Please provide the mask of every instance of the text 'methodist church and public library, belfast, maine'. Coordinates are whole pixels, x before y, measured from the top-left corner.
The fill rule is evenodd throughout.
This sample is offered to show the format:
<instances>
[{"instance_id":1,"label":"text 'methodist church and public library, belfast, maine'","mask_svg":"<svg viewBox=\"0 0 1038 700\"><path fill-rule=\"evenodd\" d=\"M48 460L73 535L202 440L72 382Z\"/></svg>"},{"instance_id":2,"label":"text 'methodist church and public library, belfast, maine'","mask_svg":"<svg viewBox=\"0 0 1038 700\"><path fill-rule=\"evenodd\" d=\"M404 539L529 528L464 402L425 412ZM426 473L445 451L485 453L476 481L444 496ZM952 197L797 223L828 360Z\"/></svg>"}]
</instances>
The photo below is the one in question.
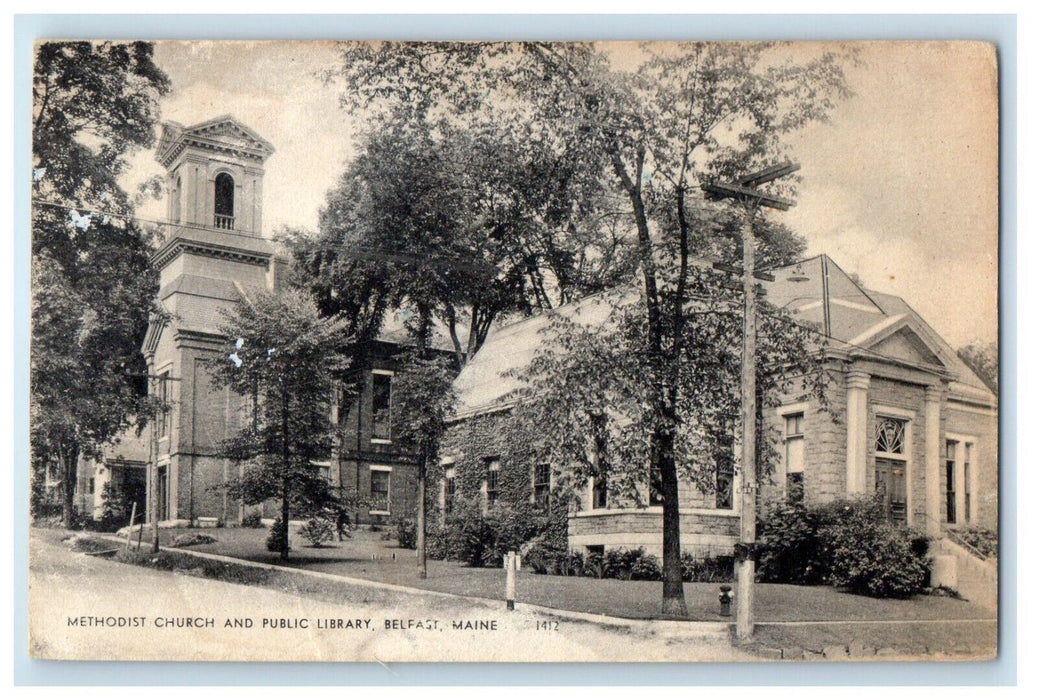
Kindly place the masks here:
<instances>
[{"instance_id":1,"label":"text 'methodist church and public library, belfast, maine'","mask_svg":"<svg viewBox=\"0 0 1038 700\"><path fill-rule=\"evenodd\" d=\"M963 525L997 526L998 496L997 398L934 330L902 298L862 288L828 256L821 255L773 272L776 281L763 283L770 302L793 310L799 321L816 325L831 339L827 413L814 398L795 397L764 415L780 440L781 463L761 487L762 498L794 495L811 503L880 491L890 516L935 535ZM131 430L98 461L82 460L77 486L77 505L83 513L99 512L103 485L110 483L143 506L155 488L159 522L180 525L217 521L236 526L249 510L221 488L242 467L220 454L221 444L239 428L242 398L212 385L205 362L220 351L225 310L259 292L277 289L288 264L262 235L263 165L274 149L270 143L231 116L224 116L187 127L171 122L164 124L156 156L167 172L169 235L152 256L160 277L159 300L172 320L149 327L142 349L151 375L176 380L151 382L172 408L138 436ZM458 407L443 442L443 479L429 490L444 511L462 483L478 484L478 495L489 503L506 486L501 479L522 479L532 501L549 503L553 479L549 465L509 465L508 442L502 434L516 373L536 355L548 318L543 314L497 325L454 381ZM417 495L416 466L410 454L395 439L393 427L394 354L408 338L402 326L392 324L376 340L361 390L351 404L333 409L331 419L345 427L345 438L322 466L333 485L356 490L365 504L354 514L358 523L391 523L414 514ZM568 530L571 549L638 547L658 553L662 547L662 507L647 498L637 505L619 502L592 479L581 504L570 506ZM681 542L688 551L730 552L738 537L737 476L718 468L715 487L705 492L690 482L680 485ZM555 309L590 324L607 313L599 295ZM148 466L152 453L158 454L154 484Z\"/></svg>"}]
</instances>

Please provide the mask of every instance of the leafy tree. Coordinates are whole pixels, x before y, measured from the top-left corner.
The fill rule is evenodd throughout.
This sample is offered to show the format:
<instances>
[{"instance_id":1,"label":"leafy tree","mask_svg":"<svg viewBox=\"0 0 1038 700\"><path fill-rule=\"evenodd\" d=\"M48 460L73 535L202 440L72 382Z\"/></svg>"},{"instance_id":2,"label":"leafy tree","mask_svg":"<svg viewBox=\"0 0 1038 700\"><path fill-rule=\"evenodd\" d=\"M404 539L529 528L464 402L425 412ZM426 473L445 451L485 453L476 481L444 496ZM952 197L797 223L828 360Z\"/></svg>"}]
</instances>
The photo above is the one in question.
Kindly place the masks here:
<instances>
[{"instance_id":1,"label":"leafy tree","mask_svg":"<svg viewBox=\"0 0 1038 700\"><path fill-rule=\"evenodd\" d=\"M970 369L974 371L977 375L991 391L998 395L999 387L999 356L997 343L993 342L985 343L975 342L957 349L957 355Z\"/></svg>"},{"instance_id":2,"label":"leafy tree","mask_svg":"<svg viewBox=\"0 0 1038 700\"><path fill-rule=\"evenodd\" d=\"M36 46L33 81L32 272L31 442L35 452L58 464L62 487L62 518L66 526L72 525L76 467L81 456L94 456L137 416L149 416L140 348L158 281L150 266L148 237L132 219L133 203L116 181L126 167L129 152L152 145L159 98L170 90L167 77L153 62L150 42L44 42Z\"/></svg>"},{"instance_id":3,"label":"leafy tree","mask_svg":"<svg viewBox=\"0 0 1038 700\"><path fill-rule=\"evenodd\" d=\"M307 516L338 506L337 498L316 462L328 460L337 436L329 416L337 380L349 366L343 350L347 323L341 319L322 317L313 301L305 293L290 289L259 295L252 303L240 302L221 330L228 340L223 353L209 362L214 385L230 388L245 399L250 414L239 432L226 442L225 455L245 463L244 475L229 484L231 494L252 506L273 498L280 500L280 520L287 524L293 514ZM288 527L281 529L280 553L283 560L289 557Z\"/></svg>"},{"instance_id":4,"label":"leafy tree","mask_svg":"<svg viewBox=\"0 0 1038 700\"><path fill-rule=\"evenodd\" d=\"M452 384L455 374L453 367L443 355L433 355L420 342L419 347L406 358L400 372L396 376L396 387L398 413L401 417L398 426L398 434L402 442L413 449L418 461L418 483L416 540L420 578L426 577L427 487L430 470L438 465L440 446L449 418L453 415L455 399Z\"/></svg>"},{"instance_id":5,"label":"leafy tree","mask_svg":"<svg viewBox=\"0 0 1038 700\"><path fill-rule=\"evenodd\" d=\"M379 121L401 110L419 120L450 118L454 123L473 124L484 105L502 105L498 120L517 129L530 122L531 141L547 135L597 157L608 200L622 205L620 217L630 234L641 290L635 354L643 364L640 390L644 408L643 439L652 470L659 473L663 504L663 614L686 616L681 579L678 498L678 466L687 386L681 361L688 356L694 290L700 283L695 259L706 251L726 261L738 261L736 239L717 237L718 231L732 232L733 211L703 202L698 185L713 178L731 178L788 155L785 137L811 122L824 120L835 104L849 94L841 67L846 57L823 49L791 57L774 44L690 43L616 47L586 44L387 44L344 44L341 67L329 77L344 79L349 89L343 101L364 106ZM755 234L793 243L787 231L754 221Z\"/></svg>"},{"instance_id":6,"label":"leafy tree","mask_svg":"<svg viewBox=\"0 0 1038 700\"><path fill-rule=\"evenodd\" d=\"M480 348L492 324L503 314L549 308L605 287L630 274L635 262L616 227L611 203L601 197L602 158L575 141L564 141L544 133L543 121L522 125L485 105L478 119L438 118L399 106L378 116L367 114L369 129L361 138L361 150L330 195L321 219L320 234L314 239L295 238L297 258L324 306L338 309L356 302L357 291L370 294L373 289L392 306L425 304L446 327L460 367ZM345 104L355 112L365 108L364 100L344 97Z\"/></svg>"},{"instance_id":7,"label":"leafy tree","mask_svg":"<svg viewBox=\"0 0 1038 700\"><path fill-rule=\"evenodd\" d=\"M597 326L561 315L553 319L542 346L529 366L517 372L524 384L517 394L511 429L531 440L538 459L556 465L555 480L564 499L572 499L585 488L589 477L607 481L610 503L638 506L650 505L650 494L662 492L662 477L649 436L655 419L651 409L652 393L661 380L651 374L656 368L642 345L646 324L639 292L631 290L598 300L611 308L607 321ZM678 477L708 495L731 485L717 478L731 467L740 407L741 347L741 314L736 296L708 276L701 276L694 290L699 301L689 310L678 377L680 391L673 450ZM788 394L815 395L827 406L824 391L828 376L813 332L796 324L785 312L766 307L759 328L757 478L767 477L780 457L765 429L764 413Z\"/></svg>"}]
</instances>

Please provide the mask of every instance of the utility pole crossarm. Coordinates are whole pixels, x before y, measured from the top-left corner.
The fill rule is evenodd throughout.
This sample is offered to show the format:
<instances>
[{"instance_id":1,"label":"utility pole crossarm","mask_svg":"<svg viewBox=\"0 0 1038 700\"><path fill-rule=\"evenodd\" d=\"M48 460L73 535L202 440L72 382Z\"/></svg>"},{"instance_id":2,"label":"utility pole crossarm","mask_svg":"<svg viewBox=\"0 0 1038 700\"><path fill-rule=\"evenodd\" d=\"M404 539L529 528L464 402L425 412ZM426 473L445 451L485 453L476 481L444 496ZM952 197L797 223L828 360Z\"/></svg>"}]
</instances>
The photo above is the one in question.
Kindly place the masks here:
<instances>
[{"instance_id":1,"label":"utility pole crossarm","mask_svg":"<svg viewBox=\"0 0 1038 700\"><path fill-rule=\"evenodd\" d=\"M756 203L762 206L783 210L787 210L795 204L790 200L771 195L753 188L729 183L706 183L701 185L701 189L706 192L709 198L716 199L728 198Z\"/></svg>"},{"instance_id":2,"label":"utility pole crossarm","mask_svg":"<svg viewBox=\"0 0 1038 700\"><path fill-rule=\"evenodd\" d=\"M746 175L739 179L739 184L746 187L756 187L760 185L788 175L799 170L801 165L788 161L784 163L768 167L756 172Z\"/></svg>"}]
</instances>

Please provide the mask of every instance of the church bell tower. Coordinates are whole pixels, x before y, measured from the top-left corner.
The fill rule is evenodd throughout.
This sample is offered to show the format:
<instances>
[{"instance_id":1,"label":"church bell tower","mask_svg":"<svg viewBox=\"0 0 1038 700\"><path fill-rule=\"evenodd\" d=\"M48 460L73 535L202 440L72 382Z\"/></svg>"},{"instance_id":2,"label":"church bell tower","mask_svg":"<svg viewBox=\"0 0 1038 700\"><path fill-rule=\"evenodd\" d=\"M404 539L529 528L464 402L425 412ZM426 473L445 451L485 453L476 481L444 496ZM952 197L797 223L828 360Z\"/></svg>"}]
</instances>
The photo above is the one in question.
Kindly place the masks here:
<instances>
[{"instance_id":1,"label":"church bell tower","mask_svg":"<svg viewBox=\"0 0 1038 700\"><path fill-rule=\"evenodd\" d=\"M237 304L278 289L279 271L284 265L271 242L262 237L262 205L264 164L274 150L266 140L229 115L186 127L174 122L165 122L155 157L166 170L168 198L166 236L151 258L159 277L158 305L166 312L153 317L142 349L153 381L151 389L170 407L154 422L154 470L149 470L148 489L149 519L191 523L239 521L245 512L241 504L231 499L224 486L235 474L237 466L221 456L221 446L239 428L241 399L211 381L209 364L221 355L228 316Z\"/></svg>"},{"instance_id":2,"label":"church bell tower","mask_svg":"<svg viewBox=\"0 0 1038 700\"><path fill-rule=\"evenodd\" d=\"M171 223L214 228L254 235L262 235L262 190L264 163L274 150L268 142L232 117L223 116L186 128L175 122L164 123L156 159L167 169L168 206L167 217Z\"/></svg>"}]
</instances>

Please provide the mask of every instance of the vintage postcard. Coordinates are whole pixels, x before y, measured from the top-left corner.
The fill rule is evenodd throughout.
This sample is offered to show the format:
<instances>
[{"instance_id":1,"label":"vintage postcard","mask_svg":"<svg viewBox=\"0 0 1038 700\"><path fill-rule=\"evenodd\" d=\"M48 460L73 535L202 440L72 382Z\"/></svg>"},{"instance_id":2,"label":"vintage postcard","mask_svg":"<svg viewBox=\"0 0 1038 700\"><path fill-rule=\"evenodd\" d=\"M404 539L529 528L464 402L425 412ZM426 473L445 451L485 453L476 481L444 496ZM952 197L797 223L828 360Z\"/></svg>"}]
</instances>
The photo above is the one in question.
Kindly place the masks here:
<instances>
[{"instance_id":1,"label":"vintage postcard","mask_svg":"<svg viewBox=\"0 0 1038 700\"><path fill-rule=\"evenodd\" d=\"M723 43L39 41L33 54L32 185L30 654L42 659L270 661L793 661L985 660L997 657L999 542L998 325L998 72L995 46L975 42Z\"/></svg>"}]
</instances>

